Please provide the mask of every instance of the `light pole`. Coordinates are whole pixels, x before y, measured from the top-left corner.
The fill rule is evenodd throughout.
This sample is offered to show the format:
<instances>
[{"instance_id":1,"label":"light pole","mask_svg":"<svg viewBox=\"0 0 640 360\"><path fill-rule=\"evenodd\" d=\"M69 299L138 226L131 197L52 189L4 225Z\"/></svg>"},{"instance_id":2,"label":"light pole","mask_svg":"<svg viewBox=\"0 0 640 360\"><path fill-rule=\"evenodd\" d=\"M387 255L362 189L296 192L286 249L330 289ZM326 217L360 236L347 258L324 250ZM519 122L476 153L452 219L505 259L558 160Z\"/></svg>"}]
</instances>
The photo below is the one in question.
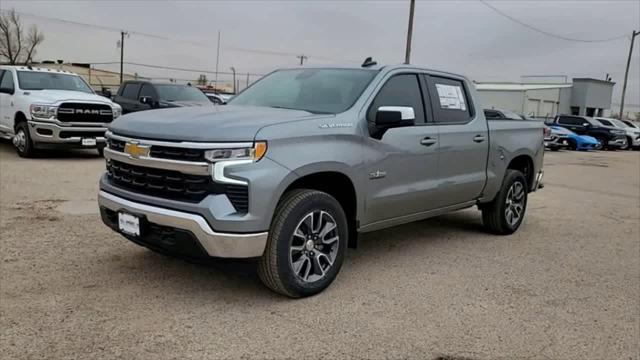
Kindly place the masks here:
<instances>
[{"instance_id":1,"label":"light pole","mask_svg":"<svg viewBox=\"0 0 640 360\"><path fill-rule=\"evenodd\" d=\"M405 64L409 64L410 62L411 44L412 40L413 20L414 16L415 0L410 0L410 9L408 25L407 38L406 43Z\"/></svg>"},{"instance_id":2,"label":"light pole","mask_svg":"<svg viewBox=\"0 0 640 360\"><path fill-rule=\"evenodd\" d=\"M632 34L629 52L626 67L624 80L622 94L621 98L620 113L620 119L623 119L624 110L624 106L626 91L628 75L633 49L635 38L636 36L640 35L640 31L633 31Z\"/></svg>"},{"instance_id":3,"label":"light pole","mask_svg":"<svg viewBox=\"0 0 640 360\"><path fill-rule=\"evenodd\" d=\"M235 95L237 93L236 82L236 71L234 67L232 67L230 68L233 74L233 91Z\"/></svg>"}]
</instances>

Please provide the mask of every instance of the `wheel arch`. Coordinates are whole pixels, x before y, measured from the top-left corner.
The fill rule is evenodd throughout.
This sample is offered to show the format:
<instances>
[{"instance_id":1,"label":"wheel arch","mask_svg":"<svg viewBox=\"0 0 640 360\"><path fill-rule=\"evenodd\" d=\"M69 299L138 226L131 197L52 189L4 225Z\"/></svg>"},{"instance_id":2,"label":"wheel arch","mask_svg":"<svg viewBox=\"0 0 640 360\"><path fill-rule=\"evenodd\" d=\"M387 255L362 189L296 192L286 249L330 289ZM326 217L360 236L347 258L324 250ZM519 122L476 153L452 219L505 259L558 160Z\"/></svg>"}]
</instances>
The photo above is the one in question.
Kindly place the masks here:
<instances>
[{"instance_id":1,"label":"wheel arch","mask_svg":"<svg viewBox=\"0 0 640 360\"><path fill-rule=\"evenodd\" d=\"M349 247L355 248L357 243L357 235L359 200L356 190L355 183L351 177L344 171L335 167L322 167L326 170L321 170L310 168L304 169L299 169L295 171L298 176L285 186L281 194L279 194L278 202L283 198L284 194L292 190L299 189L310 189L324 192L332 196L338 201L345 212L347 218L349 229Z\"/></svg>"},{"instance_id":2,"label":"wheel arch","mask_svg":"<svg viewBox=\"0 0 640 360\"><path fill-rule=\"evenodd\" d=\"M535 171L533 159L532 157L526 154L520 154L522 155L515 156L508 164L506 169L517 170L523 173L523 174L527 180L528 189L531 193L535 180Z\"/></svg>"}]
</instances>

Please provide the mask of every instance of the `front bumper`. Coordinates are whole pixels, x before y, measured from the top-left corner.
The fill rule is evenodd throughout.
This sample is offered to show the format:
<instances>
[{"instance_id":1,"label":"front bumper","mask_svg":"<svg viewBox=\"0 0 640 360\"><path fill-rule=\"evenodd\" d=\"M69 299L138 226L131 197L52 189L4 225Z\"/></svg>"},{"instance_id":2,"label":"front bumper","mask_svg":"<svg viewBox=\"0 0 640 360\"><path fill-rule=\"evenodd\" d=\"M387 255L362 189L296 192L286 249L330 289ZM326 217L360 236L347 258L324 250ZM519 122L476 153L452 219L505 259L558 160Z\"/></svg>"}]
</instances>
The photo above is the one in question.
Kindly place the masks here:
<instances>
[{"instance_id":1,"label":"front bumper","mask_svg":"<svg viewBox=\"0 0 640 360\"><path fill-rule=\"evenodd\" d=\"M614 147L624 147L628 145L626 137L622 136L624 137L618 137L607 141L607 142L608 143L603 145Z\"/></svg>"},{"instance_id":2,"label":"front bumper","mask_svg":"<svg viewBox=\"0 0 640 360\"><path fill-rule=\"evenodd\" d=\"M128 237L133 241L152 248L159 248L170 252L175 248L180 248L182 244L157 242L151 243L152 239L160 236L155 229L159 227L168 231L176 230L184 234L186 238L192 237L206 253L206 255L213 257L234 258L248 258L261 256L266 246L268 232L241 234L216 232L209 225L205 218L200 215L153 206L127 200L104 191L100 191L98 199L103 221L114 230L118 231L117 223L113 222L108 215L123 211L133 214L145 220L150 226L148 231L137 238ZM173 242L180 241L181 237L171 236Z\"/></svg>"},{"instance_id":3,"label":"front bumper","mask_svg":"<svg viewBox=\"0 0 640 360\"><path fill-rule=\"evenodd\" d=\"M105 134L108 124L99 124L96 126L63 126L53 122L42 122L30 120L28 121L30 136L34 143L39 144L50 144L75 145L85 147L94 147L105 144ZM95 145L83 145L83 139L95 139Z\"/></svg>"}]
</instances>

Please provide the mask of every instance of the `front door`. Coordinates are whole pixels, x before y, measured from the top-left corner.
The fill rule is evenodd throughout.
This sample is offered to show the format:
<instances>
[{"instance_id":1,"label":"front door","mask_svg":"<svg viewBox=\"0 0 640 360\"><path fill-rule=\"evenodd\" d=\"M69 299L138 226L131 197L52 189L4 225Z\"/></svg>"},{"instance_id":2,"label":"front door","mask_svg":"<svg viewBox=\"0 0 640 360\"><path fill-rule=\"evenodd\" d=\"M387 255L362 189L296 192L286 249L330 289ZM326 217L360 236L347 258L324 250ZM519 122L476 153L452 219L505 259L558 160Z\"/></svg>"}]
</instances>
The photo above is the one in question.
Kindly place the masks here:
<instances>
[{"instance_id":1,"label":"front door","mask_svg":"<svg viewBox=\"0 0 640 360\"><path fill-rule=\"evenodd\" d=\"M370 137L365 140L366 178L366 199L367 205L363 223L365 225L421 212L434 208L431 199L436 191L438 154L438 132L436 127L429 124L422 94L426 92L426 88L416 73L400 73L389 77L379 91L368 109L367 115ZM375 126L375 117L378 109L383 106L410 107L414 110L415 120L413 125L387 129L381 133Z\"/></svg>"},{"instance_id":2,"label":"front door","mask_svg":"<svg viewBox=\"0 0 640 360\"><path fill-rule=\"evenodd\" d=\"M3 89L0 93L0 131L13 133L13 123L15 111L14 102L14 97L15 87L12 70L0 70L0 89Z\"/></svg>"}]
</instances>

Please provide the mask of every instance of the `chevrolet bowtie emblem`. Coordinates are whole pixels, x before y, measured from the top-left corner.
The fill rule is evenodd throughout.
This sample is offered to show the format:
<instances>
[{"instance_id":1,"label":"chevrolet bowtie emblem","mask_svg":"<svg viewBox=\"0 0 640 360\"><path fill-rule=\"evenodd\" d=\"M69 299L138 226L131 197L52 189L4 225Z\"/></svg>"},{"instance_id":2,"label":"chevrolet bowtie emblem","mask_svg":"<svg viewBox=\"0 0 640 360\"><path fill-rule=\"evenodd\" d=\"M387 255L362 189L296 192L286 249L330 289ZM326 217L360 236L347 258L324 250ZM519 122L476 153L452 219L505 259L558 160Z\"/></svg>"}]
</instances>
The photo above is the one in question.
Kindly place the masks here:
<instances>
[{"instance_id":1,"label":"chevrolet bowtie emblem","mask_svg":"<svg viewBox=\"0 0 640 360\"><path fill-rule=\"evenodd\" d=\"M136 142L127 142L124 148L124 152L128 154L132 157L134 158L145 157L149 155L150 150L150 146L146 145L142 145Z\"/></svg>"}]
</instances>

